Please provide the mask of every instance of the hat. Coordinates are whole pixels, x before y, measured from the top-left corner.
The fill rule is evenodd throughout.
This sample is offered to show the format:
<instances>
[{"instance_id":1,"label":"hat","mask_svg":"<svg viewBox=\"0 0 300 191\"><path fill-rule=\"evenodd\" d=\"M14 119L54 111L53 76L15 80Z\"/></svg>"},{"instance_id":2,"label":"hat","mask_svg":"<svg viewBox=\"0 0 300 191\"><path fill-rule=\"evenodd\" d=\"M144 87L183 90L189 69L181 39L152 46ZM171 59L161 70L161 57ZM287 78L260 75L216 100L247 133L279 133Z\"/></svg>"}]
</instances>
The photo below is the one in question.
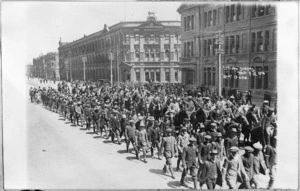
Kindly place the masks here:
<instances>
[{"instance_id":1,"label":"hat","mask_svg":"<svg viewBox=\"0 0 300 191\"><path fill-rule=\"evenodd\" d=\"M189 96L187 97L191 99L192 97L193 96Z\"/></svg>"},{"instance_id":2,"label":"hat","mask_svg":"<svg viewBox=\"0 0 300 191\"><path fill-rule=\"evenodd\" d=\"M218 154L218 152L215 148L214 150L210 151L210 154Z\"/></svg>"},{"instance_id":3,"label":"hat","mask_svg":"<svg viewBox=\"0 0 300 191\"><path fill-rule=\"evenodd\" d=\"M169 118L170 117L169 114L165 114L165 117Z\"/></svg>"},{"instance_id":4,"label":"hat","mask_svg":"<svg viewBox=\"0 0 300 191\"><path fill-rule=\"evenodd\" d=\"M149 116L148 119L148 120L153 121L155 120L153 116Z\"/></svg>"},{"instance_id":5,"label":"hat","mask_svg":"<svg viewBox=\"0 0 300 191\"><path fill-rule=\"evenodd\" d=\"M234 99L234 96L232 95L229 97L232 99Z\"/></svg>"},{"instance_id":6,"label":"hat","mask_svg":"<svg viewBox=\"0 0 300 191\"><path fill-rule=\"evenodd\" d=\"M187 126L186 128L185 126L180 129L182 130L187 130Z\"/></svg>"},{"instance_id":7,"label":"hat","mask_svg":"<svg viewBox=\"0 0 300 191\"><path fill-rule=\"evenodd\" d=\"M210 126L213 127L217 127L217 124L215 123L211 123Z\"/></svg>"},{"instance_id":8,"label":"hat","mask_svg":"<svg viewBox=\"0 0 300 191\"><path fill-rule=\"evenodd\" d=\"M122 114L122 118L126 118L126 114Z\"/></svg>"},{"instance_id":9,"label":"hat","mask_svg":"<svg viewBox=\"0 0 300 191\"><path fill-rule=\"evenodd\" d=\"M209 135L205 135L205 139L211 139L211 136Z\"/></svg>"},{"instance_id":10,"label":"hat","mask_svg":"<svg viewBox=\"0 0 300 191\"><path fill-rule=\"evenodd\" d=\"M172 133L173 130L171 128L167 128L166 131L168 133Z\"/></svg>"},{"instance_id":11,"label":"hat","mask_svg":"<svg viewBox=\"0 0 300 191\"><path fill-rule=\"evenodd\" d=\"M207 100L211 99L209 97L204 97L203 99Z\"/></svg>"},{"instance_id":12,"label":"hat","mask_svg":"<svg viewBox=\"0 0 300 191\"><path fill-rule=\"evenodd\" d=\"M267 100L265 100L262 102L268 104L270 102Z\"/></svg>"},{"instance_id":13,"label":"hat","mask_svg":"<svg viewBox=\"0 0 300 191\"><path fill-rule=\"evenodd\" d=\"M196 93L199 95L202 95L201 92Z\"/></svg>"},{"instance_id":14,"label":"hat","mask_svg":"<svg viewBox=\"0 0 300 191\"><path fill-rule=\"evenodd\" d=\"M238 152L239 150L239 148L235 146L233 146L230 148L230 152Z\"/></svg>"},{"instance_id":15,"label":"hat","mask_svg":"<svg viewBox=\"0 0 300 191\"><path fill-rule=\"evenodd\" d=\"M216 133L216 137L222 137L222 133L218 132Z\"/></svg>"},{"instance_id":16,"label":"hat","mask_svg":"<svg viewBox=\"0 0 300 191\"><path fill-rule=\"evenodd\" d=\"M188 118L184 118L184 121L190 121L190 119Z\"/></svg>"},{"instance_id":17,"label":"hat","mask_svg":"<svg viewBox=\"0 0 300 191\"><path fill-rule=\"evenodd\" d=\"M245 151L249 152L253 152L254 150L252 147L248 146L246 146L245 149Z\"/></svg>"},{"instance_id":18,"label":"hat","mask_svg":"<svg viewBox=\"0 0 300 191\"><path fill-rule=\"evenodd\" d=\"M140 123L140 127L145 127L145 124L144 123Z\"/></svg>"},{"instance_id":19,"label":"hat","mask_svg":"<svg viewBox=\"0 0 300 191\"><path fill-rule=\"evenodd\" d=\"M237 129L235 128L231 128L232 133L233 132L237 132Z\"/></svg>"},{"instance_id":20,"label":"hat","mask_svg":"<svg viewBox=\"0 0 300 191\"><path fill-rule=\"evenodd\" d=\"M270 112L274 112L274 108L271 108L271 107L267 110Z\"/></svg>"},{"instance_id":21,"label":"hat","mask_svg":"<svg viewBox=\"0 0 300 191\"><path fill-rule=\"evenodd\" d=\"M204 128L204 125L202 123L198 123L200 126L200 128Z\"/></svg>"},{"instance_id":22,"label":"hat","mask_svg":"<svg viewBox=\"0 0 300 191\"><path fill-rule=\"evenodd\" d=\"M193 137L192 137L188 139L190 140L189 141L197 142L195 141L197 140Z\"/></svg>"},{"instance_id":23,"label":"hat","mask_svg":"<svg viewBox=\"0 0 300 191\"><path fill-rule=\"evenodd\" d=\"M253 146L255 149L262 150L262 145L258 142L256 143L254 143Z\"/></svg>"},{"instance_id":24,"label":"hat","mask_svg":"<svg viewBox=\"0 0 300 191\"><path fill-rule=\"evenodd\" d=\"M134 123L134 120L130 119L132 120L129 120L129 123Z\"/></svg>"}]
</instances>

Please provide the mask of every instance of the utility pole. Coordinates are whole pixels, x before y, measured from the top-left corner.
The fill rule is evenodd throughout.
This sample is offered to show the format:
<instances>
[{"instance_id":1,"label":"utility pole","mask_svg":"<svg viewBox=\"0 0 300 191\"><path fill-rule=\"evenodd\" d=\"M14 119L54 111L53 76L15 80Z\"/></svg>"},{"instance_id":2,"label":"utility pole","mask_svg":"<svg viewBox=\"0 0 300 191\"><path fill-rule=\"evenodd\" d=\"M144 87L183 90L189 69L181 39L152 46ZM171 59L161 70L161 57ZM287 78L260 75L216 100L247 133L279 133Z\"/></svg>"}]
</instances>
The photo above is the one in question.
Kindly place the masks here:
<instances>
[{"instance_id":1,"label":"utility pole","mask_svg":"<svg viewBox=\"0 0 300 191\"><path fill-rule=\"evenodd\" d=\"M86 81L86 65L87 57L85 56L82 57L83 65L83 80Z\"/></svg>"},{"instance_id":2,"label":"utility pole","mask_svg":"<svg viewBox=\"0 0 300 191\"><path fill-rule=\"evenodd\" d=\"M111 67L110 73L111 77L111 86L113 86L113 75L112 62L113 56L111 51L110 55Z\"/></svg>"},{"instance_id":3,"label":"utility pole","mask_svg":"<svg viewBox=\"0 0 300 191\"><path fill-rule=\"evenodd\" d=\"M218 66L219 70L218 70L219 72L218 77L219 75L218 88L218 92L219 98L222 94L222 81L223 77L222 72L223 74L222 70L221 55L221 54L225 53L224 52L221 46L221 45L225 43L224 42L223 35L221 30L220 29L217 33L216 31L216 40L215 42L217 46L218 44L218 48L215 49L217 50L215 50L218 55Z\"/></svg>"}]
</instances>

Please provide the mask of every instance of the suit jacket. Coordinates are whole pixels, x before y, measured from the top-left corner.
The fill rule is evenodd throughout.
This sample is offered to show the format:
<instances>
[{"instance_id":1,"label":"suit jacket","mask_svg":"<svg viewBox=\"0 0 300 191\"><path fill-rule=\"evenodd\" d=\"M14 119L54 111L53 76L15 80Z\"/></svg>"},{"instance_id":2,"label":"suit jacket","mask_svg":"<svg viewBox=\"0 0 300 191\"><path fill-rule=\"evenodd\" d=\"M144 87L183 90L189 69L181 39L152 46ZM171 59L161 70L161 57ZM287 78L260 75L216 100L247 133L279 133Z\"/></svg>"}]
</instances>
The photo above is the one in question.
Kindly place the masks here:
<instances>
[{"instance_id":1,"label":"suit jacket","mask_svg":"<svg viewBox=\"0 0 300 191\"><path fill-rule=\"evenodd\" d=\"M199 177L198 177L200 182L204 182L208 179L211 172L210 166L211 160L207 160L209 161L205 161L204 164L201 165L199 171ZM217 169L217 177L216 184L222 187L222 173L221 168L222 170L220 160L216 159Z\"/></svg>"},{"instance_id":2,"label":"suit jacket","mask_svg":"<svg viewBox=\"0 0 300 191\"><path fill-rule=\"evenodd\" d=\"M198 168L197 157L197 150L196 146L191 147L190 145L187 146L183 148L182 158L182 162L184 166L185 167L189 168L194 165Z\"/></svg>"},{"instance_id":3,"label":"suit jacket","mask_svg":"<svg viewBox=\"0 0 300 191\"><path fill-rule=\"evenodd\" d=\"M177 146L176 146L177 144L175 138L176 137L171 136L169 137L164 137L161 144L161 153L163 153L165 157L171 158L172 157L177 153Z\"/></svg>"}]
</instances>

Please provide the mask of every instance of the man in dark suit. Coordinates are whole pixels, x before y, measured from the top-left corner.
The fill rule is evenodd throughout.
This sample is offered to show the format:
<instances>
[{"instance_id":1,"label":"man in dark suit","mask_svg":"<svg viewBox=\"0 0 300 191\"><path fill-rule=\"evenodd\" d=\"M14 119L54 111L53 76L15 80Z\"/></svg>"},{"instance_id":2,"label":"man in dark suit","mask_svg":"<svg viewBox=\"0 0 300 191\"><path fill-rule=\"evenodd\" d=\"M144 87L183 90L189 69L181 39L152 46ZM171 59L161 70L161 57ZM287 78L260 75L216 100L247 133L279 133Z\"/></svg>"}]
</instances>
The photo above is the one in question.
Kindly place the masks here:
<instances>
[{"instance_id":1,"label":"man in dark suit","mask_svg":"<svg viewBox=\"0 0 300 191\"><path fill-rule=\"evenodd\" d=\"M165 164L163 169L166 174L167 169L167 165L168 167L172 178L175 179L172 166L172 160L173 156L177 157L178 155L177 147L177 143L175 137L173 136L172 135L173 130L171 128L167 128L166 130L167 136L162 139L161 148L161 153L163 153L166 159L166 164Z\"/></svg>"},{"instance_id":2,"label":"man in dark suit","mask_svg":"<svg viewBox=\"0 0 300 191\"><path fill-rule=\"evenodd\" d=\"M180 185L186 186L185 182L184 184L184 179L187 174L188 170L190 170L190 174L191 174L194 185L194 189L197 189L197 172L198 168L197 155L197 149L195 145L196 141L197 140L193 137L189 139L189 144L185 147L184 148L182 154L182 161L184 169L183 170L180 183L182 184Z\"/></svg>"},{"instance_id":3,"label":"man in dark suit","mask_svg":"<svg viewBox=\"0 0 300 191\"><path fill-rule=\"evenodd\" d=\"M221 165L220 160L217 159L218 151L216 150L212 150L210 153L211 157L209 160L205 161L202 169L200 173L199 174L200 186L202 190L203 183L207 185L207 189L215 189L215 186L218 185L221 187L222 187L222 178Z\"/></svg>"}]
</instances>

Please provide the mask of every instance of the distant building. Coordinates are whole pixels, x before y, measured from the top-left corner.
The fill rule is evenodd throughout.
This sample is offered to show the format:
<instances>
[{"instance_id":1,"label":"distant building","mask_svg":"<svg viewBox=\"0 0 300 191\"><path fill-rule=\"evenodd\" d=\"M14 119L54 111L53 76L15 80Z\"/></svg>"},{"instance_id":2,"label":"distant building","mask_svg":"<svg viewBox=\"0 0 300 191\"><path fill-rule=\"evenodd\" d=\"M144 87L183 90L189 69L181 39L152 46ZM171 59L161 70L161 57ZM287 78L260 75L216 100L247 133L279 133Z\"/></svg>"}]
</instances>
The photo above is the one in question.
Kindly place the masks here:
<instances>
[{"instance_id":1,"label":"distant building","mask_svg":"<svg viewBox=\"0 0 300 191\"><path fill-rule=\"evenodd\" d=\"M33 59L33 73L34 77L53 80L56 79L60 79L59 70L59 68L58 53L51 52L44 55L41 54L39 57Z\"/></svg>"},{"instance_id":2,"label":"distant building","mask_svg":"<svg viewBox=\"0 0 300 191\"><path fill-rule=\"evenodd\" d=\"M255 97L261 98L266 90L276 97L277 77L276 73L277 63L276 57L277 55L277 12L274 4L260 3L249 5L242 3L211 4L207 3L203 4L189 4L183 3L177 10L181 15L182 36L181 41L182 46L180 66L181 66L183 75L182 82L186 84L201 86L218 87L218 80L220 76L222 79L221 87L227 90L235 88L244 91L250 89ZM223 41L222 47L223 53L221 57L222 69L222 76L218 75L219 71L218 66L218 55L216 51L217 45L217 41L216 32L222 31Z\"/></svg>"},{"instance_id":3,"label":"distant building","mask_svg":"<svg viewBox=\"0 0 300 191\"><path fill-rule=\"evenodd\" d=\"M33 77L33 65L28 64L27 66L26 64L26 76L29 77Z\"/></svg>"},{"instance_id":4,"label":"distant building","mask_svg":"<svg viewBox=\"0 0 300 191\"><path fill-rule=\"evenodd\" d=\"M67 43L59 42L59 53L60 73L63 79L73 80L77 79L84 80L84 69L83 58L86 57L85 66L86 76L86 80L110 79L110 53L112 53L113 81L150 82L150 81L162 83L169 82L181 82L181 70L178 66L180 54L180 34L181 30L179 21L158 21L154 13L149 12L149 14L146 21L121 22L110 27L104 26L103 30L84 37L73 42Z\"/></svg>"}]
</instances>

